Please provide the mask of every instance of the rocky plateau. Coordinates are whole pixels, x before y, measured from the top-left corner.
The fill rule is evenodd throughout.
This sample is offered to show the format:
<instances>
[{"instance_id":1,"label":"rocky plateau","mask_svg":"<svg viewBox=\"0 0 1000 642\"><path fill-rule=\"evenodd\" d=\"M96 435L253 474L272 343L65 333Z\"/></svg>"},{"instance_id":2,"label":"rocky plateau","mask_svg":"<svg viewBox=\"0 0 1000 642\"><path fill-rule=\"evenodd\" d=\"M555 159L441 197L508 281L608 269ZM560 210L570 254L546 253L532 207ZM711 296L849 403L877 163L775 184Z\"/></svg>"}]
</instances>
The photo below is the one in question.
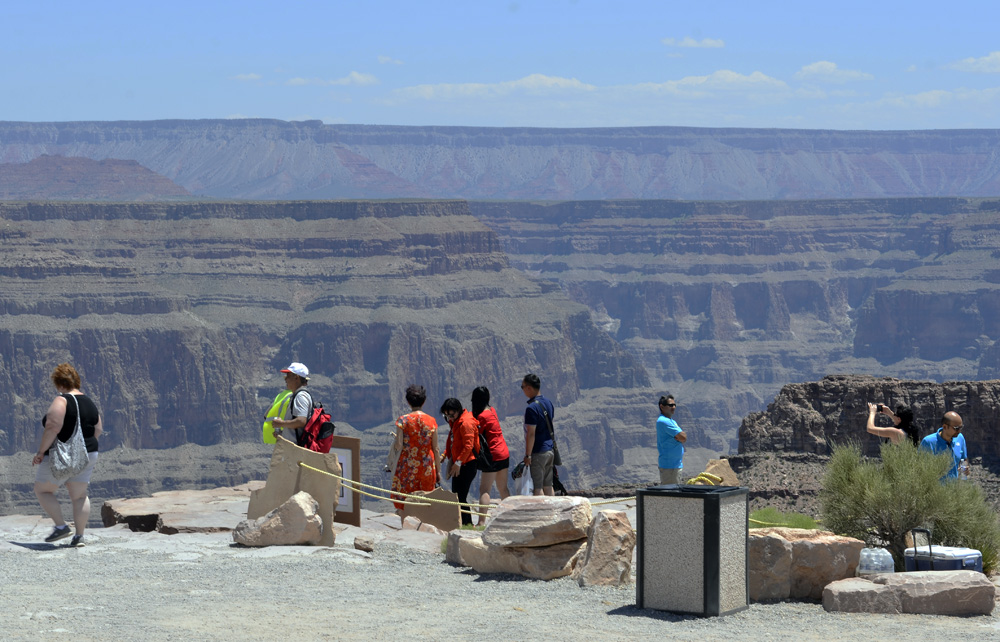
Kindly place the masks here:
<instances>
[{"instance_id":1,"label":"rocky plateau","mask_svg":"<svg viewBox=\"0 0 1000 642\"><path fill-rule=\"evenodd\" d=\"M0 163L26 163L42 155L132 160L176 183L195 196L230 199L455 198L474 200L591 200L618 199L751 200L823 199L946 196L986 197L1000 194L1000 130L864 131L664 127L566 129L353 125L254 119L40 123L0 121Z\"/></svg>"}]
</instances>

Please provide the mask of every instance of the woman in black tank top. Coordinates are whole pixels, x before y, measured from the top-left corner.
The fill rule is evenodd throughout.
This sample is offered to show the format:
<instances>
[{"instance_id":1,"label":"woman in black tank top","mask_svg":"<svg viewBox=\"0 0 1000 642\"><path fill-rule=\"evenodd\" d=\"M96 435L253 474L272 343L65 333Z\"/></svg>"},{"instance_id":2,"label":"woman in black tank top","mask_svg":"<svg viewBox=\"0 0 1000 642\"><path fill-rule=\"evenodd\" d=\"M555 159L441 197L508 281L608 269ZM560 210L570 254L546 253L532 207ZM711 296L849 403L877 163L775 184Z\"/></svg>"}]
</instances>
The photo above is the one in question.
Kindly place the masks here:
<instances>
[{"instance_id":1,"label":"woman in black tank top","mask_svg":"<svg viewBox=\"0 0 1000 642\"><path fill-rule=\"evenodd\" d=\"M44 430L39 448L31 463L38 466L34 488L38 502L55 523L54 531L45 538L45 542L53 542L73 535L71 546L82 546L84 533L90 512L90 501L87 493L91 473L98 454L98 439L102 432L102 423L99 411L95 403L80 391L81 380L78 373L69 363L63 363L56 367L50 378L60 394L52 402L42 420ZM90 462L89 466L81 473L64 481L72 502L73 518L76 529L75 536L63 518L62 510L56 493L60 484L52 477L47 456L56 439L66 443L75 429L78 415Z\"/></svg>"}]
</instances>

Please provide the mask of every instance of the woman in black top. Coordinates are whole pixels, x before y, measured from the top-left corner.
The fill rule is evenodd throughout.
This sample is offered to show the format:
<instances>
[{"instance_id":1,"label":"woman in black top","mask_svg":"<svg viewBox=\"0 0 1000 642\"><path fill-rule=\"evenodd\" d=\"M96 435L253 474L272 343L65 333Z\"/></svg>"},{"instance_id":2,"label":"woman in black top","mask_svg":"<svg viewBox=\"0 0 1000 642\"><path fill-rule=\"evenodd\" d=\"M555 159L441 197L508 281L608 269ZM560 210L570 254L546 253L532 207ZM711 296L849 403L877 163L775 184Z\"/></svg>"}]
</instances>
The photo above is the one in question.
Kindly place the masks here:
<instances>
[{"instance_id":1,"label":"woman in black top","mask_svg":"<svg viewBox=\"0 0 1000 642\"><path fill-rule=\"evenodd\" d=\"M52 542L68 537L72 534L62 515L62 510L56 494L60 483L53 478L47 457L49 449L57 438L63 442L67 442L75 429L78 412L90 463L84 471L66 480L65 485L72 501L73 515L76 531L71 542L71 546L82 546L84 533L90 512L90 503L87 491L92 471L98 456L98 438L102 432L102 424L97 405L79 390L81 383L79 375L69 363L63 363L56 367L51 376L52 381L59 394L52 402L42 420L44 430L39 448L33 459L33 465L38 465L34 487L35 493L42 507L55 523L54 531L45 538L45 542Z\"/></svg>"}]
</instances>

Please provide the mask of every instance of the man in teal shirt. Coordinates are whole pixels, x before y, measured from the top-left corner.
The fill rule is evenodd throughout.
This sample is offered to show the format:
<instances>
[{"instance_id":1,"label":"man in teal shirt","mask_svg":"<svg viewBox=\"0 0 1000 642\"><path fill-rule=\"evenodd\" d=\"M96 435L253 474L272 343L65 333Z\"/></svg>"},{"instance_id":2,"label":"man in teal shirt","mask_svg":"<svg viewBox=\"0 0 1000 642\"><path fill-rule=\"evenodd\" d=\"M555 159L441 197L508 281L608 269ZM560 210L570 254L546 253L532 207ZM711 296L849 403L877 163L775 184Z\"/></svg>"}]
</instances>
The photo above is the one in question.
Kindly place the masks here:
<instances>
[{"instance_id":1,"label":"man in teal shirt","mask_svg":"<svg viewBox=\"0 0 1000 642\"><path fill-rule=\"evenodd\" d=\"M960 461L968 459L967 447L964 437L961 433L963 426L963 422L960 416L954 411L944 413L942 420L942 426L937 432L927 436L921 442L920 447L935 454L950 452L953 458L953 465L949 471L942 479L957 479Z\"/></svg>"},{"instance_id":2,"label":"man in teal shirt","mask_svg":"<svg viewBox=\"0 0 1000 642\"><path fill-rule=\"evenodd\" d=\"M676 403L672 395L667 394L661 397L659 401L660 416L657 421L656 429L657 435L657 445L659 454L658 463L661 484L679 484L682 466L686 434L672 418L676 408Z\"/></svg>"}]
</instances>

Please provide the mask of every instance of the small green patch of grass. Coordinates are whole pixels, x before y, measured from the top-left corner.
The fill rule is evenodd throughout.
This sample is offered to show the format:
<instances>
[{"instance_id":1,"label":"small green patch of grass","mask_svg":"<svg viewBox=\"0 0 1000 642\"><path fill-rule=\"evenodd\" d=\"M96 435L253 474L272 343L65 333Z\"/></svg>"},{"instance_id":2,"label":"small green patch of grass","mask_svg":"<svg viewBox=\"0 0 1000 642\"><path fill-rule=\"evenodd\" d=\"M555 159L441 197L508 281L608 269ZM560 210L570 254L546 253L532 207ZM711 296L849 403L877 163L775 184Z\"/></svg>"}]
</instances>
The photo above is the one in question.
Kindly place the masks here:
<instances>
[{"instance_id":1,"label":"small green patch of grass","mask_svg":"<svg viewBox=\"0 0 1000 642\"><path fill-rule=\"evenodd\" d=\"M772 507L765 507L751 513L749 526L751 529L773 527L777 526L782 527L809 529L817 529L819 527L815 519L807 515L792 512L784 513Z\"/></svg>"}]
</instances>

